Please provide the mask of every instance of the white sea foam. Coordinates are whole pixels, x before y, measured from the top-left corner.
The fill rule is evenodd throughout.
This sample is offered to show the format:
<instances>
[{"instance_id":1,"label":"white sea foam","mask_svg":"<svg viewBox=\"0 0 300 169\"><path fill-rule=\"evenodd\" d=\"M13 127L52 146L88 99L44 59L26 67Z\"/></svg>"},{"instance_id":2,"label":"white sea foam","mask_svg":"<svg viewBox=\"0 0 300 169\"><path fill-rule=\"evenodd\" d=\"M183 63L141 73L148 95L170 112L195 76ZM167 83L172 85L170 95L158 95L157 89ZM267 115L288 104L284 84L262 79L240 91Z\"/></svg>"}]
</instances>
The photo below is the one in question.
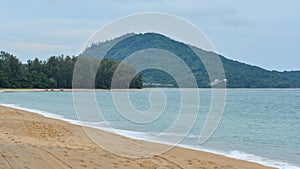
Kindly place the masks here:
<instances>
[{"instance_id":1,"label":"white sea foam","mask_svg":"<svg viewBox=\"0 0 300 169\"><path fill-rule=\"evenodd\" d=\"M0 104L2 106L13 108L26 111L31 112L32 112L42 115L46 117L57 119L64 120L64 121L68 121L69 120L64 117L65 116L60 115L47 112L39 110L33 109L22 107L20 105L14 104Z\"/></svg>"},{"instance_id":2,"label":"white sea foam","mask_svg":"<svg viewBox=\"0 0 300 169\"><path fill-rule=\"evenodd\" d=\"M18 109L36 113L42 115L46 117L57 119L69 122L70 123L99 129L110 132L114 132L124 136L136 139L146 139L152 136L155 136L157 133L140 132L127 130L115 129L111 130L102 126L106 126L109 124L106 122L81 122L77 120L68 119L61 115L59 115L39 110L21 107L20 105L12 104L0 104L2 106L4 106ZM251 154L246 153L238 150L234 150L229 152L224 152L201 148L191 145L185 145L179 144L181 145L176 145L176 146L197 150L204 151L229 157L236 159L244 160L246 161L253 162L267 166L273 167L281 169L300 169L300 167L290 163L286 162L278 161L259 156ZM164 142L154 141L154 142L167 144Z\"/></svg>"},{"instance_id":3,"label":"white sea foam","mask_svg":"<svg viewBox=\"0 0 300 169\"><path fill-rule=\"evenodd\" d=\"M247 153L236 150L232 151L226 155L233 158L234 158L243 160L258 163L267 166L273 167L281 169L299 169L300 167L297 166L286 162L277 161L263 157L251 154L247 154Z\"/></svg>"},{"instance_id":4,"label":"white sea foam","mask_svg":"<svg viewBox=\"0 0 300 169\"><path fill-rule=\"evenodd\" d=\"M238 150L234 150L229 152L225 152L208 149L202 148L197 148L193 146L187 145L181 145L181 147L192 149L209 152L211 153L220 155L246 161L257 163L262 165L276 168L281 169L300 169L300 167L295 165L288 162L277 161L256 155L246 153Z\"/></svg>"},{"instance_id":5,"label":"white sea foam","mask_svg":"<svg viewBox=\"0 0 300 169\"><path fill-rule=\"evenodd\" d=\"M115 131L119 134L124 136L136 139L147 139L153 136L155 134L151 133L145 132L132 131L126 130L114 129L114 131Z\"/></svg>"},{"instance_id":6,"label":"white sea foam","mask_svg":"<svg viewBox=\"0 0 300 169\"><path fill-rule=\"evenodd\" d=\"M145 132L140 132L127 130L115 129L110 129L103 126L109 126L109 123L105 122L86 122L70 119L65 118L64 116L51 113L35 109L27 108L19 106L21 105L13 104L0 104L2 106L13 108L30 112L36 113L42 115L46 117L62 120L68 122L72 124L80 125L88 127L90 127L103 130L105 131L117 133L124 136L136 139L141 139L148 138L150 135Z\"/></svg>"}]
</instances>

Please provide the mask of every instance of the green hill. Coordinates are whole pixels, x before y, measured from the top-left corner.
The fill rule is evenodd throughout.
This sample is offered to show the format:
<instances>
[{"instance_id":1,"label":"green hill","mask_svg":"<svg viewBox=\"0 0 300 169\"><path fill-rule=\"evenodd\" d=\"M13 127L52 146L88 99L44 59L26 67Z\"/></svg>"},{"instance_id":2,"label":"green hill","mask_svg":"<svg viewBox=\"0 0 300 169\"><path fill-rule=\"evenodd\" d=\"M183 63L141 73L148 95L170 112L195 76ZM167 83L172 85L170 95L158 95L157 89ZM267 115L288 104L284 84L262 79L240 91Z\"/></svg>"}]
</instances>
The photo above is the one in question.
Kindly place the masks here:
<instances>
[{"instance_id":1,"label":"green hill","mask_svg":"<svg viewBox=\"0 0 300 169\"><path fill-rule=\"evenodd\" d=\"M135 52L145 49L153 48L166 50L178 56L191 70L197 81L198 87L210 87L211 82L203 63L194 52L200 53L200 58L208 60L214 55L219 57L223 65L227 81L227 87L232 88L300 88L300 71L284 71L286 72L271 71L255 66L228 59L221 55L203 50L171 39L163 35L154 33L145 33L143 34L128 34L109 41L96 43L86 49L81 55L84 55L92 57L97 57L104 52L103 49L108 45L115 43L117 43L106 53L105 58L110 58L121 61L128 56ZM142 72L143 74L143 81L146 86L151 84L155 86L166 86L170 87L172 86L176 87L177 85L174 79L166 73L159 70L149 69ZM183 74L181 78L185 78Z\"/></svg>"}]
</instances>

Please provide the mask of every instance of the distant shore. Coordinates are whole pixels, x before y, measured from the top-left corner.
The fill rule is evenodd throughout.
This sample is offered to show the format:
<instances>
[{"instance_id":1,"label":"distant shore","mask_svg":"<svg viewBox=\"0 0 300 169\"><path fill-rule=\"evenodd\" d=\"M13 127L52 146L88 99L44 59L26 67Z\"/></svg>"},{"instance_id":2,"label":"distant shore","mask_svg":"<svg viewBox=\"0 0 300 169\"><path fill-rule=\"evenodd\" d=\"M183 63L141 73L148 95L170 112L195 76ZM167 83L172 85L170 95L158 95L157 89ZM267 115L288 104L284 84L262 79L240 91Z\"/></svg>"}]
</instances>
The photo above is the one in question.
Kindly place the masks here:
<instances>
[{"instance_id":1,"label":"distant shore","mask_svg":"<svg viewBox=\"0 0 300 169\"><path fill-rule=\"evenodd\" d=\"M70 88L64 89L66 88L62 89L54 88L56 89L0 89L0 92L71 92L75 91L75 92L79 91L77 92L84 91L95 91L99 92L102 91L106 92L108 91L112 91L113 90L108 89L68 89ZM145 88L141 89L113 89L114 92L115 91L121 91L128 90L132 91L136 90L140 91L138 90L144 90Z\"/></svg>"},{"instance_id":2,"label":"distant shore","mask_svg":"<svg viewBox=\"0 0 300 169\"><path fill-rule=\"evenodd\" d=\"M120 168L124 169L165 168L183 168L187 169L192 168L196 169L200 168L211 169L232 169L236 168L251 169L266 169L270 168L259 164L230 158L210 153L183 148L179 147L175 147L168 151L159 155L149 157L137 158L130 158L117 155L103 149L92 141L90 139L83 130L81 126L68 123L60 120L48 118L38 114L16 109L0 106L0 121L1 131L0 135L1 145L0 168L10 168L27 167L32 169L69 168L81 169L82 168ZM152 146L164 146L163 144L151 143L133 139L95 129L90 129L99 134L104 139L109 141L104 143L110 147L115 148L119 151L128 150L137 154L144 152Z\"/></svg>"},{"instance_id":3,"label":"distant shore","mask_svg":"<svg viewBox=\"0 0 300 169\"><path fill-rule=\"evenodd\" d=\"M71 92L76 91L74 92L80 91L87 91L92 92L94 91L99 92L104 91L102 92L113 91L143 91L153 89L180 89L178 88L151 88L133 89L135 88L129 89L78 89L66 88L58 89L60 88L48 89L7 89L3 88L2 90L0 87L0 92L63 92ZM208 90L300 90L300 88L179 88L184 90L187 89L191 89Z\"/></svg>"}]
</instances>

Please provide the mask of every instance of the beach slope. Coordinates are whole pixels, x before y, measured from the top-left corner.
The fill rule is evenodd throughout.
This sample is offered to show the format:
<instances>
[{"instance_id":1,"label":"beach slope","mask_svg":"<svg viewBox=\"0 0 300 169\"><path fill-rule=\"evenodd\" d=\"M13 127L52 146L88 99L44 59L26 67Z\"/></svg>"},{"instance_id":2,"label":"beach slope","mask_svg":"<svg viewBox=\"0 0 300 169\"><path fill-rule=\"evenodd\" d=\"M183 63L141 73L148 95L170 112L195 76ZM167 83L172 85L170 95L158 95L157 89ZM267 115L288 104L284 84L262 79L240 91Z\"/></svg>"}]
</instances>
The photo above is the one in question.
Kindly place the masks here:
<instances>
[{"instance_id":1,"label":"beach slope","mask_svg":"<svg viewBox=\"0 0 300 169\"><path fill-rule=\"evenodd\" d=\"M38 169L51 169L55 168L64 169L82 169L87 168L94 169L98 169L102 168L107 169L113 168L126 169L170 169L168 168L177 169L185 168L198 169L266 169L270 168L258 164L226 157L210 153L176 147L162 154L143 158L131 158L119 156L103 149L88 138L81 126L72 124L59 120L48 118L41 115L11 108L0 106L0 169L17 169L21 168ZM139 148L134 147L132 143L138 143L139 146L145 147L149 144L154 144L128 138L103 131L94 129L95 131L112 140L121 139L123 144L123 148L134 149L135 153L139 153ZM111 146L120 148L111 141Z\"/></svg>"}]
</instances>

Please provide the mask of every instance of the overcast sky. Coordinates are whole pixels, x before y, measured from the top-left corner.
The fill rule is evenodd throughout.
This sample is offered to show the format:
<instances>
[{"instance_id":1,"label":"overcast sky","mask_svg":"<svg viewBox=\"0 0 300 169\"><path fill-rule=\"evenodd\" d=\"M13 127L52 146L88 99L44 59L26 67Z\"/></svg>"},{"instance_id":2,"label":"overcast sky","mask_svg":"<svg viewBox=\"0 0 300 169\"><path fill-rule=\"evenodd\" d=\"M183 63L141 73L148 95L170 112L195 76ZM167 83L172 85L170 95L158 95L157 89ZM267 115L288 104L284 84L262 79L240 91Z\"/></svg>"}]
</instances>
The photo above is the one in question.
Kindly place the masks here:
<instances>
[{"instance_id":1,"label":"overcast sky","mask_svg":"<svg viewBox=\"0 0 300 169\"><path fill-rule=\"evenodd\" d=\"M11 0L9 1L1 2L0 19L0 49L12 53L18 57L24 62L35 57L45 59L50 56L63 54L68 55L77 55L80 51L82 47L92 34L100 28L112 21L124 16L140 12L163 12L178 16L185 19L193 24L201 30L212 42L218 52L228 58L255 65L271 70L300 70L300 57L298 49L300 49L300 0L266 0L262 1L258 0L247 1L235 0L225 0L221 1L213 0L208 1L196 0L87 0L83 2L80 0L29 0L23 1Z\"/></svg>"}]
</instances>

